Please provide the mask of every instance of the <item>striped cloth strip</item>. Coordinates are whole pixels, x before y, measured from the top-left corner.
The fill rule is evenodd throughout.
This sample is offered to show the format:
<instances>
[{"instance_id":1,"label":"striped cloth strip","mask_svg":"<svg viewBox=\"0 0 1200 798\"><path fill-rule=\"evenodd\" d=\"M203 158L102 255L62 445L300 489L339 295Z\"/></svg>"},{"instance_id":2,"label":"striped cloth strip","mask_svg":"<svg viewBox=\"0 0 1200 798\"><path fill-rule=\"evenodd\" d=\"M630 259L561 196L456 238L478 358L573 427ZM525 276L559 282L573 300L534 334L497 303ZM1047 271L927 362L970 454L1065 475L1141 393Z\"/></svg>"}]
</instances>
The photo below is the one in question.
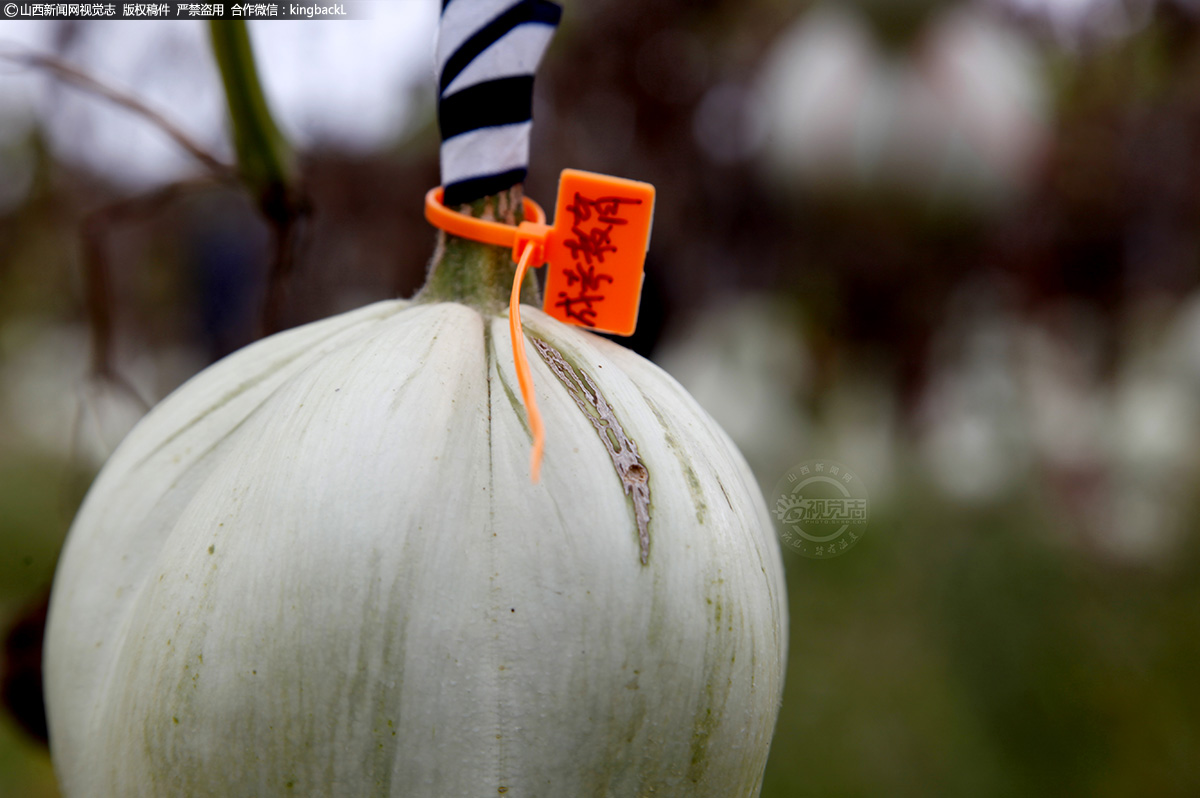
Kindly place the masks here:
<instances>
[{"instance_id":1,"label":"striped cloth strip","mask_svg":"<svg viewBox=\"0 0 1200 798\"><path fill-rule=\"evenodd\" d=\"M528 167L534 74L560 20L562 7L547 0L443 0L436 56L439 85L438 121L441 134L441 170L445 205L456 206L497 193L524 181Z\"/></svg>"}]
</instances>

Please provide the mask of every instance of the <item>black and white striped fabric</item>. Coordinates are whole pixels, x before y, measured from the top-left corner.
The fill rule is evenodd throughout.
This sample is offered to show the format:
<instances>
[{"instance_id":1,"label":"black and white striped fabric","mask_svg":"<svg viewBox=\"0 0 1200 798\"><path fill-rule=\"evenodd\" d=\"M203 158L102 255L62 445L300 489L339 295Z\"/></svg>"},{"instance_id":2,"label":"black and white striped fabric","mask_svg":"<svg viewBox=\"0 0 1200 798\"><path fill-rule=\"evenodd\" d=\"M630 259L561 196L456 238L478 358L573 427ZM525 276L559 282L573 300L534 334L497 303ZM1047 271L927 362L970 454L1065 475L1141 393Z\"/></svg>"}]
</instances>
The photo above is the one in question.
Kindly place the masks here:
<instances>
[{"instance_id":1,"label":"black and white striped fabric","mask_svg":"<svg viewBox=\"0 0 1200 798\"><path fill-rule=\"evenodd\" d=\"M532 97L534 74L561 18L561 7L547 0L444 0L436 54L439 83L438 121L441 133L441 170L445 204L452 207L494 194L523 181L527 173L532 116Z\"/></svg>"}]
</instances>

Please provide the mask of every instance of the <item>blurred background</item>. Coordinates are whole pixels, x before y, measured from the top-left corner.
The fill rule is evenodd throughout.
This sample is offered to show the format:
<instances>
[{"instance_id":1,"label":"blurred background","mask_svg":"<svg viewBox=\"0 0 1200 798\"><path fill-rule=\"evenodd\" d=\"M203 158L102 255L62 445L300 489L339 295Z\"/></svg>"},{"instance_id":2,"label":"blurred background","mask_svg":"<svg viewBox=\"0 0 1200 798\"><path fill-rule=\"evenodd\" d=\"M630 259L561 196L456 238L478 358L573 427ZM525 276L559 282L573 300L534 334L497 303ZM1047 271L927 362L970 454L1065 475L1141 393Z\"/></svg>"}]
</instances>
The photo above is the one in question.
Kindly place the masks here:
<instances>
[{"instance_id":1,"label":"blurred background","mask_svg":"<svg viewBox=\"0 0 1200 798\"><path fill-rule=\"evenodd\" d=\"M825 456L852 466L871 491L871 522L865 540L840 559L811 561L786 550L792 621L789 678L763 796L1200 796L1200 144L1200 3L1195 0L847 0L814 4L776 0L567 0L563 24L538 75L530 195L550 204L561 168L576 167L654 182L659 198L639 331L623 342L667 368L713 414L741 447L767 493L793 463ZM0 629L6 635L0 720L0 796L56 796L37 690L39 617L61 542L90 478L144 410L196 371L261 334L275 234L250 195L212 176L157 125L49 70L0 60ZM268 100L295 152L305 209L271 326L288 327L419 288L434 242L420 200L438 178L432 66L437 0L396 0L367 21L255 23L249 26ZM0 25L0 54L47 53L151 106L216 160L233 161L220 78L201 22L7 22Z\"/></svg>"}]
</instances>

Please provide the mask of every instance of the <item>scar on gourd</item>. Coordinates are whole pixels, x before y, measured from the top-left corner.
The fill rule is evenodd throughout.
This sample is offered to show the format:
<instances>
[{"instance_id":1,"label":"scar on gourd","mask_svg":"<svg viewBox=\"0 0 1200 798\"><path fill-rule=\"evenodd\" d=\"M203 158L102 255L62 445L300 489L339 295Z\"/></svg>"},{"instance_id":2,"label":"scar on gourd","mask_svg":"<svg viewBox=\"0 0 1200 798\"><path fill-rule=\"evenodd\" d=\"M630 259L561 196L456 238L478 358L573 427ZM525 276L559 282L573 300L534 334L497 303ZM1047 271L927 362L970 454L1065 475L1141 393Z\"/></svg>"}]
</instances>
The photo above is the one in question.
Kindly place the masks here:
<instances>
[{"instance_id":1,"label":"scar on gourd","mask_svg":"<svg viewBox=\"0 0 1200 798\"><path fill-rule=\"evenodd\" d=\"M649 472L639 454L636 442L626 434L611 406L589 375L568 363L559 351L541 339L528 336L540 356L566 389L576 404L589 420L606 448L626 493L632 500L640 550L640 559L643 566L648 563L650 540L648 527L650 519L650 501Z\"/></svg>"}]
</instances>

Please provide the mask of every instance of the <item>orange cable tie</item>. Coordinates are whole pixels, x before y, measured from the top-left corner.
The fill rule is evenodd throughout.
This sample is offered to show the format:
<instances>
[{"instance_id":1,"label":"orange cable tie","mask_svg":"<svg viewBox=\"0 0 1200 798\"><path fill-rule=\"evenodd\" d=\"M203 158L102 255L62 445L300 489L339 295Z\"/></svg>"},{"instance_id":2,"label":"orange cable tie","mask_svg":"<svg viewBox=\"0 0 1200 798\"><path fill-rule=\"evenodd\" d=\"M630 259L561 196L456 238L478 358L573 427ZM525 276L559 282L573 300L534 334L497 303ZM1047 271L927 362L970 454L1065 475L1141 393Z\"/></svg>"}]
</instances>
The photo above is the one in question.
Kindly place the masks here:
<instances>
[{"instance_id":1,"label":"orange cable tie","mask_svg":"<svg viewBox=\"0 0 1200 798\"><path fill-rule=\"evenodd\" d=\"M532 244L527 243L524 247L518 262L509 303L509 322L515 367L521 394L527 410L533 441L530 459L531 481L536 484L539 480L541 462L544 448L545 432L541 415L537 405L531 371L525 353L523 332L520 314L520 295L521 287L530 258L535 248Z\"/></svg>"}]
</instances>

